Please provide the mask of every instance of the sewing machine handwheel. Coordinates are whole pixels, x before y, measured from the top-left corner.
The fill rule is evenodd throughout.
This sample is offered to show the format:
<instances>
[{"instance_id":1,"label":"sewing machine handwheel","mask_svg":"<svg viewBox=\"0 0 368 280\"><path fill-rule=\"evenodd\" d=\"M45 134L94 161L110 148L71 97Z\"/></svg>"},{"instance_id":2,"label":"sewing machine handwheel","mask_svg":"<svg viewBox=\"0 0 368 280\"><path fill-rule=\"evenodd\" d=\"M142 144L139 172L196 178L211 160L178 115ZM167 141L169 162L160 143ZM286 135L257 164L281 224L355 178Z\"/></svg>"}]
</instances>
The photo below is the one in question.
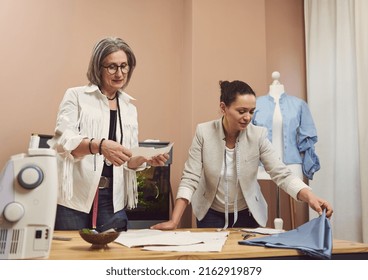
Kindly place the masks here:
<instances>
[{"instance_id":1,"label":"sewing machine handwheel","mask_svg":"<svg viewBox=\"0 0 368 280\"><path fill-rule=\"evenodd\" d=\"M23 188L28 189L33 189L39 186L42 182L44 178L44 176L43 172L40 167L39 167L35 165L30 165L21 169L17 177L19 183Z\"/></svg>"}]
</instances>

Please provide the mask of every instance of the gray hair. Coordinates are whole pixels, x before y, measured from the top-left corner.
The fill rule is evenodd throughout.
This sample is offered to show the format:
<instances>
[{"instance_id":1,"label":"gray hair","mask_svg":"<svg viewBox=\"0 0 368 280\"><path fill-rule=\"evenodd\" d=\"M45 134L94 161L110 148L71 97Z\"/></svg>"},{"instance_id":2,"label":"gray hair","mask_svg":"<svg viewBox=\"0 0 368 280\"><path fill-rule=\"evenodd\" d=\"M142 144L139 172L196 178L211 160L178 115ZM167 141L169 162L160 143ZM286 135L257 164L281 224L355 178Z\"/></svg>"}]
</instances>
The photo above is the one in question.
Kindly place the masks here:
<instances>
[{"instance_id":1,"label":"gray hair","mask_svg":"<svg viewBox=\"0 0 368 280\"><path fill-rule=\"evenodd\" d=\"M115 37L108 37L101 40L94 46L93 51L91 56L87 73L87 77L90 83L96 85L100 87L102 84L102 63L105 58L112 53L121 50L125 52L127 56L128 62L130 69L127 75L127 80L122 89L124 89L128 84L133 73L134 69L136 65L136 59L134 54L132 50L128 44L123 40L119 38Z\"/></svg>"}]
</instances>

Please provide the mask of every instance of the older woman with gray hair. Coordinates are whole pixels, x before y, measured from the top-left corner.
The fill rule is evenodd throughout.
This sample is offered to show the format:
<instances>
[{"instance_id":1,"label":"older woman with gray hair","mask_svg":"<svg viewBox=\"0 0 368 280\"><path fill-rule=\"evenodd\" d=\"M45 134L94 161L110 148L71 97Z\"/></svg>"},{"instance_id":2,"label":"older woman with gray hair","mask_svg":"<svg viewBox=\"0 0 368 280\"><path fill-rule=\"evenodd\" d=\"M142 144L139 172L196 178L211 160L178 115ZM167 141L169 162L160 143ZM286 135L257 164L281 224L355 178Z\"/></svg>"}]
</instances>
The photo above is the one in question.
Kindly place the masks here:
<instances>
[{"instance_id":1,"label":"older woman with gray hair","mask_svg":"<svg viewBox=\"0 0 368 280\"><path fill-rule=\"evenodd\" d=\"M154 166L163 166L168 158L167 154L157 156L153 158L133 157L130 149L138 146L138 131L137 112L136 108L130 101L134 99L124 91L130 80L136 65L136 58L130 46L123 40L119 38L108 37L103 39L96 44L91 55L87 76L90 84L67 89L58 111L55 134L59 136L54 147L58 150L60 188L58 202L55 229L60 230L76 230L84 228L94 228L100 231L111 228L118 230L126 229L127 217L124 208L135 208L137 203L137 190L136 171L144 169L147 164Z\"/></svg>"}]
</instances>

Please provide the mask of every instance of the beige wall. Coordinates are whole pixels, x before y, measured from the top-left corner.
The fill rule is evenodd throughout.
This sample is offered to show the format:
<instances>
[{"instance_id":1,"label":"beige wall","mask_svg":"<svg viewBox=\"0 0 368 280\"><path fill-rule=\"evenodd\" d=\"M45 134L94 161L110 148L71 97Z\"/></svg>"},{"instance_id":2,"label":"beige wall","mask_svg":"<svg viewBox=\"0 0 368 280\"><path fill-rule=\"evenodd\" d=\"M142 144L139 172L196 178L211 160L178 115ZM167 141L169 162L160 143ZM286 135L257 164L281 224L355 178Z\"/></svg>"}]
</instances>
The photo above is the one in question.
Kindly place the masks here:
<instances>
[{"instance_id":1,"label":"beige wall","mask_svg":"<svg viewBox=\"0 0 368 280\"><path fill-rule=\"evenodd\" d=\"M135 103L138 108L141 141L148 138L175 142L171 181L175 194L195 128L197 123L220 117L218 108L219 96L218 81L240 79L249 83L259 95L265 94L271 81L271 72L277 70L281 72L281 80L290 94L305 98L305 82L303 8L303 0L86 0L0 0L0 60L1 108L0 112L1 144L0 163L2 167L11 155L26 151L31 133L53 133L58 106L67 87L87 84L85 74L92 47L96 41L103 37L112 35L124 38L135 51L138 61L137 68L126 91L137 99ZM190 210L182 225L191 226Z\"/></svg>"}]
</instances>

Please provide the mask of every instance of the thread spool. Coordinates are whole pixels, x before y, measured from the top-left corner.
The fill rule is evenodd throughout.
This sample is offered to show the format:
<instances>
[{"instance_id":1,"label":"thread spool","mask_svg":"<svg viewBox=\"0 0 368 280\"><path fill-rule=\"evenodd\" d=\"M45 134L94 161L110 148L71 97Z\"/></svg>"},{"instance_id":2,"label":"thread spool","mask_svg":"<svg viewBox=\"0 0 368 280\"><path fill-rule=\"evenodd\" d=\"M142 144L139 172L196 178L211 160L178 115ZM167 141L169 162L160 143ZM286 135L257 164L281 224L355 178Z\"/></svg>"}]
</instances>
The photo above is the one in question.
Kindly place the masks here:
<instances>
[{"instance_id":1,"label":"thread spool","mask_svg":"<svg viewBox=\"0 0 368 280\"><path fill-rule=\"evenodd\" d=\"M40 138L38 134L34 134L34 132L31 136L29 144L29 149L37 149L39 148Z\"/></svg>"},{"instance_id":2,"label":"thread spool","mask_svg":"<svg viewBox=\"0 0 368 280\"><path fill-rule=\"evenodd\" d=\"M275 229L280 230L284 229L283 228L283 220L280 218L275 218L274 221L274 225Z\"/></svg>"}]
</instances>

